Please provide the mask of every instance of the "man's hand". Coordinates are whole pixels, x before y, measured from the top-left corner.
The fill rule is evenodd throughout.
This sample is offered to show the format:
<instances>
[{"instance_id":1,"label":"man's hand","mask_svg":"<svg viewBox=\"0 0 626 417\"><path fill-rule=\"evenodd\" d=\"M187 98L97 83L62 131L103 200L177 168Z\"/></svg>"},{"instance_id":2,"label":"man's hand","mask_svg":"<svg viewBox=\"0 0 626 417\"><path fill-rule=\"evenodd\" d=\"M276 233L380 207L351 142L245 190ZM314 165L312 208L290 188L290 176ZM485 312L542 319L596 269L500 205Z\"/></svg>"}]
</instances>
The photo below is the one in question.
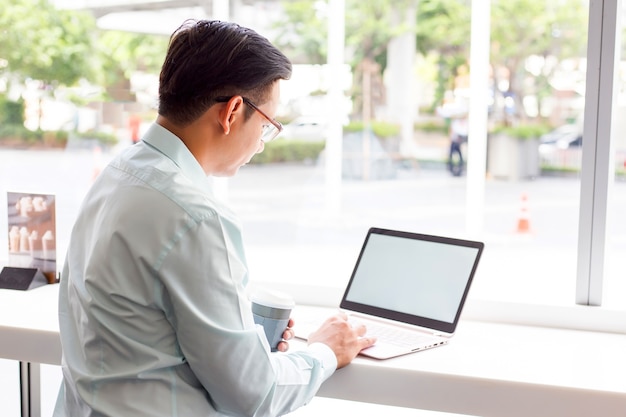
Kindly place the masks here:
<instances>
[{"instance_id":1,"label":"man's hand","mask_svg":"<svg viewBox=\"0 0 626 417\"><path fill-rule=\"evenodd\" d=\"M294 321L290 318L286 329L283 333L283 341L280 341L277 346L277 350L282 352L286 352L289 348L289 345L287 341L290 340L294 337L294 332L292 329L294 325Z\"/></svg>"},{"instance_id":2,"label":"man's hand","mask_svg":"<svg viewBox=\"0 0 626 417\"><path fill-rule=\"evenodd\" d=\"M361 324L354 327L347 321L347 316L344 312L331 317L325 321L319 329L311 334L308 338L308 344L318 342L323 343L329 346L336 355L339 369L349 364L358 354L362 350L373 345L376 340L375 338L365 337L366 329L365 325Z\"/></svg>"}]
</instances>

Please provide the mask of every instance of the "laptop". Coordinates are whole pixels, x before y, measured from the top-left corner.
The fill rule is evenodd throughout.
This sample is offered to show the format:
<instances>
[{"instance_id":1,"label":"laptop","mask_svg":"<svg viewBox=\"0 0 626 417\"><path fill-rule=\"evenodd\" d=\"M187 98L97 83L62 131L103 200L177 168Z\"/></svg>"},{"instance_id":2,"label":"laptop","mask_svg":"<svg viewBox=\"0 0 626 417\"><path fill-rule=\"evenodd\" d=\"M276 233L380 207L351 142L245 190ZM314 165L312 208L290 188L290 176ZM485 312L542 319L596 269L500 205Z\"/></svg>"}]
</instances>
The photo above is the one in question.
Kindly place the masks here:
<instances>
[{"instance_id":1,"label":"laptop","mask_svg":"<svg viewBox=\"0 0 626 417\"><path fill-rule=\"evenodd\" d=\"M367 328L367 334L377 337L375 345L361 351L362 355L379 359L384 359L445 345L454 334L484 247L482 242L378 228L369 228L351 276L340 303L340 309L347 313L351 322L364 324ZM317 318L318 322L314 324L310 321L300 322L303 318L296 316L295 336L306 340L310 332L318 328L324 318Z\"/></svg>"}]
</instances>

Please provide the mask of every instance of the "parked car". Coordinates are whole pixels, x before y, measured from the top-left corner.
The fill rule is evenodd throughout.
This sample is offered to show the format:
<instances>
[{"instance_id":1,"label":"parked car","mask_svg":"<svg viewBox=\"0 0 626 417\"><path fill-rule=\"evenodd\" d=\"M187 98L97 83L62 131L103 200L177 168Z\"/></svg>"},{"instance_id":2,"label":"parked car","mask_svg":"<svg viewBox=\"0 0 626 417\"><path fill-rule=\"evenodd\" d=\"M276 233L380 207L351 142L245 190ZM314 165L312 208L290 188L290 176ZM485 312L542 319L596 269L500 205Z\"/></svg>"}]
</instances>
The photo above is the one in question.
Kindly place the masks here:
<instances>
[{"instance_id":1,"label":"parked car","mask_svg":"<svg viewBox=\"0 0 626 417\"><path fill-rule=\"evenodd\" d=\"M582 128L578 125L572 124L568 124L559 127L547 133L540 137L539 152L542 164L554 167L567 168L579 168L581 163L582 139Z\"/></svg>"},{"instance_id":2,"label":"parked car","mask_svg":"<svg viewBox=\"0 0 626 417\"><path fill-rule=\"evenodd\" d=\"M287 139L293 139L311 141L325 141L327 133L326 132L328 124L325 118L318 116L299 116L289 123L285 125L281 136Z\"/></svg>"},{"instance_id":3,"label":"parked car","mask_svg":"<svg viewBox=\"0 0 626 417\"><path fill-rule=\"evenodd\" d=\"M580 147L582 144L582 129L580 126L573 124L565 124L545 134L540 137L540 150L542 147L547 148L565 149L573 147Z\"/></svg>"}]
</instances>

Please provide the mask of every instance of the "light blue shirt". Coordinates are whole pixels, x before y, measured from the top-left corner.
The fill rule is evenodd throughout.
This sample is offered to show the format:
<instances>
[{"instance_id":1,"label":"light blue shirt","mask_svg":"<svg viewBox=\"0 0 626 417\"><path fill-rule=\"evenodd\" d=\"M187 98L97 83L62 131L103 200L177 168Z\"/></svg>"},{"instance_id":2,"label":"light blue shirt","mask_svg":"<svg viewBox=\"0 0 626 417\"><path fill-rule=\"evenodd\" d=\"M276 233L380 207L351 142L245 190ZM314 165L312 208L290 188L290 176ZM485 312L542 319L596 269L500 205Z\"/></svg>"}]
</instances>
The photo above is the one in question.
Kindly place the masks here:
<instances>
[{"instance_id":1,"label":"light blue shirt","mask_svg":"<svg viewBox=\"0 0 626 417\"><path fill-rule=\"evenodd\" d=\"M59 315L63 355L63 381L55 414L61 416L272 416L285 414L307 403L336 368L337 362L332 350L324 344L312 344L304 350L285 353L272 353L261 327L255 324L245 289L249 277L239 223L235 216L214 198L208 179L198 162L179 139L161 126L154 123L142 141L123 152L103 170L86 197L73 229L60 284Z\"/></svg>"}]
</instances>

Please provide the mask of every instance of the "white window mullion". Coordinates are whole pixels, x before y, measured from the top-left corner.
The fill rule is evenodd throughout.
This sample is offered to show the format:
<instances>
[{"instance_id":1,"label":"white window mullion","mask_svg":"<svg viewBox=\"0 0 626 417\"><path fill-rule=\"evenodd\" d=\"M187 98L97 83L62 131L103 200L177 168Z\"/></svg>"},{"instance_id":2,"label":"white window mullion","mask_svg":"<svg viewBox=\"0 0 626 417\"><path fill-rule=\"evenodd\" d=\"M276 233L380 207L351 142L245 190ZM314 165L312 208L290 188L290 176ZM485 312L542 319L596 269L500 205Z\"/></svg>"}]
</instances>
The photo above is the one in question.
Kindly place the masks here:
<instances>
[{"instance_id":1,"label":"white window mullion","mask_svg":"<svg viewBox=\"0 0 626 417\"><path fill-rule=\"evenodd\" d=\"M589 23L583 143L579 224L576 303L586 305L601 305L602 299L603 278L605 273L605 248L609 189L614 175L611 147L612 117L615 97L614 88L618 64L617 32L618 22L621 12L621 0L590 0Z\"/></svg>"}]
</instances>

